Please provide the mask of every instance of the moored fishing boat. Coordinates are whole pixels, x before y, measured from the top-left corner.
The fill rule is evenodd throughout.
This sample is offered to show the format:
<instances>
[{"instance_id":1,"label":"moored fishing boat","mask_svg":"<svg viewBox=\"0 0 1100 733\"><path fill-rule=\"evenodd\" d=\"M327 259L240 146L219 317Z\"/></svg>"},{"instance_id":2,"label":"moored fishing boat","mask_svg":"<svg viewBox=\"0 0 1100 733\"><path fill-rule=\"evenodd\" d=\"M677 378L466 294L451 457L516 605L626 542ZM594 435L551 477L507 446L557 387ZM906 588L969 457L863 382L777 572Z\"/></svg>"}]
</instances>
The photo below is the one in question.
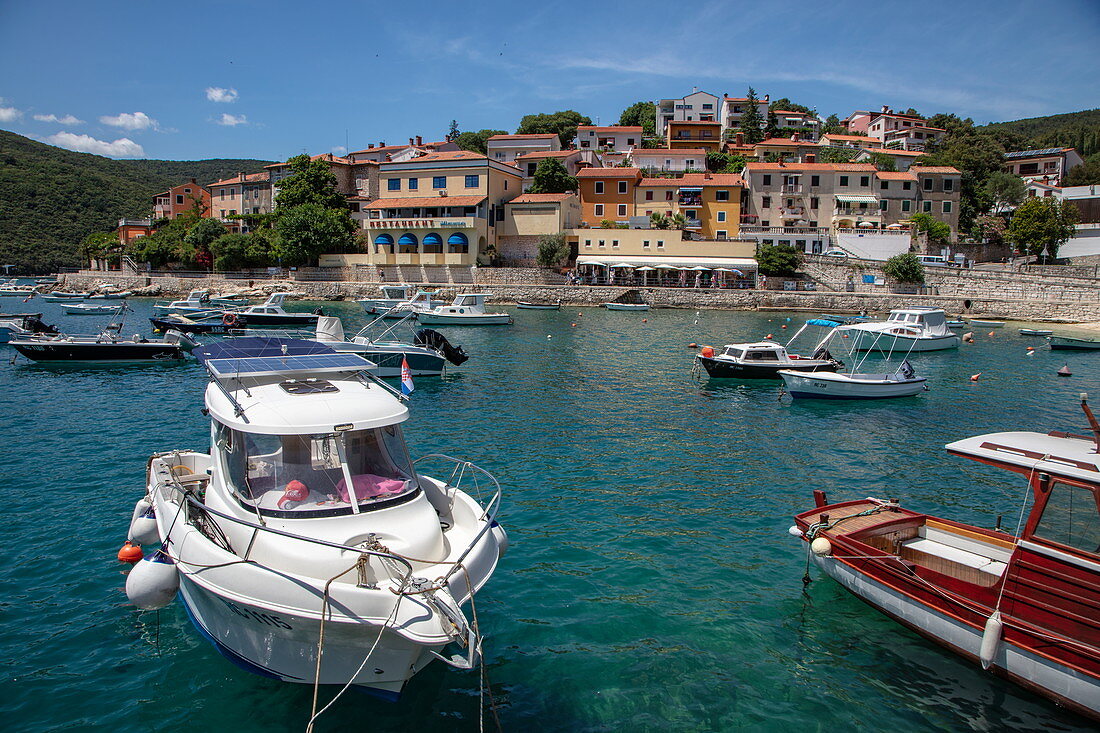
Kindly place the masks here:
<instances>
[{"instance_id":1,"label":"moored fishing boat","mask_svg":"<svg viewBox=\"0 0 1100 733\"><path fill-rule=\"evenodd\" d=\"M161 338L146 338L139 335L128 338L120 336L120 324L113 324L97 335L38 334L12 339L9 344L26 358L42 363L86 364L153 363L182 360L198 344L179 331L170 331Z\"/></svg>"},{"instance_id":2,"label":"moored fishing boat","mask_svg":"<svg viewBox=\"0 0 1100 733\"><path fill-rule=\"evenodd\" d=\"M1053 334L1052 330L1045 329L1019 328L1019 334L1027 336L1049 336Z\"/></svg>"},{"instance_id":3,"label":"moored fishing boat","mask_svg":"<svg viewBox=\"0 0 1100 733\"><path fill-rule=\"evenodd\" d=\"M971 318L969 323L972 327L987 328L1002 328L1005 326L1005 322L985 319L977 319Z\"/></svg>"},{"instance_id":4,"label":"moored fishing boat","mask_svg":"<svg viewBox=\"0 0 1100 733\"><path fill-rule=\"evenodd\" d=\"M945 312L938 308L917 307L891 310L886 321L872 322L841 326L837 331L851 339L850 350L855 351L885 351L895 348L899 351L920 352L957 348L961 342L960 336L952 332L948 325Z\"/></svg>"},{"instance_id":5,"label":"moored fishing boat","mask_svg":"<svg viewBox=\"0 0 1100 733\"><path fill-rule=\"evenodd\" d=\"M601 304L605 309L615 311L648 311L651 306L647 303L635 303L613 302L608 302Z\"/></svg>"},{"instance_id":6,"label":"moored fishing boat","mask_svg":"<svg viewBox=\"0 0 1100 733\"><path fill-rule=\"evenodd\" d=\"M524 301L518 301L516 307L520 309L533 310L560 310L561 304L560 300L555 303L539 303Z\"/></svg>"},{"instance_id":7,"label":"moored fishing boat","mask_svg":"<svg viewBox=\"0 0 1100 733\"><path fill-rule=\"evenodd\" d=\"M843 366L842 362L833 358L826 345L839 326L839 322L821 318L808 320L784 345L769 339L759 342L726 344L720 353L716 353L711 346L703 346L695 359L695 365L702 365L710 378L761 379L781 379L780 370L788 370L799 372L834 372ZM793 344L811 326L821 326L830 330L813 348L810 356L803 356L790 351Z\"/></svg>"},{"instance_id":8,"label":"moored fishing boat","mask_svg":"<svg viewBox=\"0 0 1100 733\"><path fill-rule=\"evenodd\" d=\"M991 671L1085 715L1100 720L1100 624L1095 613L1100 600L1100 429L1082 397L1082 404L1094 435L1088 437L1064 433L1005 432L971 437L946 445L949 453L1019 474L1027 480L1029 496L1022 498L1021 521L1014 534L943 519L872 498L830 504L823 491L814 491L815 509L798 514L791 532L807 543L807 553L821 570L866 602L915 631Z\"/></svg>"},{"instance_id":9,"label":"moored fishing boat","mask_svg":"<svg viewBox=\"0 0 1100 733\"><path fill-rule=\"evenodd\" d=\"M915 376L907 360L897 371L890 373L860 373L848 374L818 371L807 373L785 369L778 372L784 381L787 392L794 398L843 399L847 400L896 398L916 395L926 390L926 378Z\"/></svg>"},{"instance_id":10,"label":"moored fishing boat","mask_svg":"<svg viewBox=\"0 0 1100 733\"><path fill-rule=\"evenodd\" d=\"M7 343L13 338L23 338L37 333L57 334L58 330L54 326L45 324L41 319L42 313L0 314L0 343Z\"/></svg>"},{"instance_id":11,"label":"moored fishing boat","mask_svg":"<svg viewBox=\"0 0 1100 733\"><path fill-rule=\"evenodd\" d=\"M1056 336L1052 335L1048 337L1050 348L1053 350L1100 350L1100 339L1065 336Z\"/></svg>"},{"instance_id":12,"label":"moored fishing boat","mask_svg":"<svg viewBox=\"0 0 1100 733\"><path fill-rule=\"evenodd\" d=\"M67 315L108 315L116 313L119 309L119 305L98 305L87 303L62 303L61 307Z\"/></svg>"},{"instance_id":13,"label":"moored fishing boat","mask_svg":"<svg viewBox=\"0 0 1100 733\"><path fill-rule=\"evenodd\" d=\"M464 670L479 664L481 636L475 620L461 611L490 578L508 542L496 520L501 488L492 476L468 462L434 454L412 462L400 428L410 414L393 389L365 375L373 365L356 354L337 354L328 349L305 356L223 358L212 352L204 362L211 378L204 397L213 436L209 452L182 450L156 454L149 461L145 496L135 510L129 538L159 550L137 564L127 580L127 594L138 607L157 608L170 601L176 590L196 629L232 662L253 673L294 683L355 685L393 700L408 679L436 658ZM442 481L421 473L430 462L447 467Z\"/></svg>"},{"instance_id":14,"label":"moored fishing boat","mask_svg":"<svg viewBox=\"0 0 1100 733\"><path fill-rule=\"evenodd\" d=\"M490 313L486 311L485 303L491 296L486 293L459 293L450 305L439 306L427 311L417 311L416 317L420 323L427 325L510 325L513 321L512 316L506 312Z\"/></svg>"}]
</instances>

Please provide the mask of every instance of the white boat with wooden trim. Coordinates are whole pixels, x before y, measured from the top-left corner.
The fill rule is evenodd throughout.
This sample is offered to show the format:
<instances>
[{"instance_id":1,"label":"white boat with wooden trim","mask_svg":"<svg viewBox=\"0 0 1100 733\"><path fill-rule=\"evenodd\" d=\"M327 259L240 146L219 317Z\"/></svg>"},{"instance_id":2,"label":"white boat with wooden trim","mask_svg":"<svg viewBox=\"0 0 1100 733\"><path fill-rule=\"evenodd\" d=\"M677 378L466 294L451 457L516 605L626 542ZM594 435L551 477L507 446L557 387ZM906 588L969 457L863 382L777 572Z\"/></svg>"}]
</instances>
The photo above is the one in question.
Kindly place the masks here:
<instances>
[{"instance_id":1,"label":"white boat with wooden trim","mask_svg":"<svg viewBox=\"0 0 1100 733\"><path fill-rule=\"evenodd\" d=\"M464 670L479 665L482 639L472 609L475 594L488 582L507 546L507 535L495 520L501 496L499 483L485 471L465 461L434 454L411 461L401 429L410 412L393 389L368 374L373 365L358 355L333 352L284 357L277 348L274 355L224 359L208 352L204 363L212 378L204 396L213 439L209 451L173 450L156 454L149 460L146 489L134 512L129 537L151 551L131 572L126 582L128 598L141 608L160 608L177 594L199 633L233 663L254 674L298 684L352 685L394 700L408 679L435 659ZM423 473L429 465L446 468L438 480Z\"/></svg>"},{"instance_id":2,"label":"white boat with wooden trim","mask_svg":"<svg viewBox=\"0 0 1100 733\"><path fill-rule=\"evenodd\" d=\"M509 325L513 323L513 319L511 315L505 312L491 313L486 311L486 301L492 296L487 293L459 293L450 305L440 306L428 311L418 311L415 316L421 324L428 325Z\"/></svg>"}]
</instances>

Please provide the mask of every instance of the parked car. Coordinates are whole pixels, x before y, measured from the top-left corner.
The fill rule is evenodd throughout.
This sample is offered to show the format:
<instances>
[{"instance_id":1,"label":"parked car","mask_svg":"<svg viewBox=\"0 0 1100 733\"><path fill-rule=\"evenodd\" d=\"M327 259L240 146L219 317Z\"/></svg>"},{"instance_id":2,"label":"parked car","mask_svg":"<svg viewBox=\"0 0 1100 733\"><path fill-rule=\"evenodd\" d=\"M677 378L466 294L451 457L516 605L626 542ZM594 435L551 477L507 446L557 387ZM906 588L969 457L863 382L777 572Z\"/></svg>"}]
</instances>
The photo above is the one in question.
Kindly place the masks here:
<instances>
[{"instance_id":1,"label":"parked car","mask_svg":"<svg viewBox=\"0 0 1100 733\"><path fill-rule=\"evenodd\" d=\"M838 249L831 249L824 252L823 256L836 258L841 259L846 259L850 256L846 251Z\"/></svg>"}]
</instances>

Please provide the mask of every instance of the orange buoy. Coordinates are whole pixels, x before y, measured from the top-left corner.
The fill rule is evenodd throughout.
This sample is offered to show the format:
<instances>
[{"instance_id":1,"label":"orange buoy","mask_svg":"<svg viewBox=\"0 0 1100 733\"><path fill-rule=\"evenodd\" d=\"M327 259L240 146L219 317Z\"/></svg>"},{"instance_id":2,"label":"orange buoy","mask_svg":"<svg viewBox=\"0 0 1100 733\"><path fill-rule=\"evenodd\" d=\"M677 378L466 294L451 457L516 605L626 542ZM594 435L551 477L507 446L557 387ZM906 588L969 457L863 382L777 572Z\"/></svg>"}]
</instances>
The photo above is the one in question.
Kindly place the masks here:
<instances>
[{"instance_id":1,"label":"orange buoy","mask_svg":"<svg viewBox=\"0 0 1100 733\"><path fill-rule=\"evenodd\" d=\"M577 325L578 324L574 322L570 325L573 327L576 327Z\"/></svg>"},{"instance_id":2,"label":"orange buoy","mask_svg":"<svg viewBox=\"0 0 1100 733\"><path fill-rule=\"evenodd\" d=\"M642 321L644 323L645 323L649 320L647 318L643 318Z\"/></svg>"},{"instance_id":3,"label":"orange buoy","mask_svg":"<svg viewBox=\"0 0 1100 733\"><path fill-rule=\"evenodd\" d=\"M714 354L714 349L710 346L703 346L700 353L702 357L708 358L712 358Z\"/></svg>"},{"instance_id":4,"label":"orange buoy","mask_svg":"<svg viewBox=\"0 0 1100 733\"><path fill-rule=\"evenodd\" d=\"M1027 349L1027 351L1034 351L1036 347L1032 346L1028 346Z\"/></svg>"},{"instance_id":5,"label":"orange buoy","mask_svg":"<svg viewBox=\"0 0 1100 733\"><path fill-rule=\"evenodd\" d=\"M781 329L786 329L788 325L784 324L782 326L781 324Z\"/></svg>"},{"instance_id":6,"label":"orange buoy","mask_svg":"<svg viewBox=\"0 0 1100 733\"><path fill-rule=\"evenodd\" d=\"M995 332L992 331L987 334L991 337L995 336Z\"/></svg>"},{"instance_id":7,"label":"orange buoy","mask_svg":"<svg viewBox=\"0 0 1100 733\"><path fill-rule=\"evenodd\" d=\"M132 564L139 562L143 557L143 552L140 546L132 544L128 539L120 549L117 555L117 559L121 562Z\"/></svg>"},{"instance_id":8,"label":"orange buoy","mask_svg":"<svg viewBox=\"0 0 1100 733\"><path fill-rule=\"evenodd\" d=\"M970 381L977 382L982 373L980 372L976 374L975 374L970 377Z\"/></svg>"},{"instance_id":9,"label":"orange buoy","mask_svg":"<svg viewBox=\"0 0 1100 733\"><path fill-rule=\"evenodd\" d=\"M850 338L850 335L846 333L841 336L845 339Z\"/></svg>"}]
</instances>

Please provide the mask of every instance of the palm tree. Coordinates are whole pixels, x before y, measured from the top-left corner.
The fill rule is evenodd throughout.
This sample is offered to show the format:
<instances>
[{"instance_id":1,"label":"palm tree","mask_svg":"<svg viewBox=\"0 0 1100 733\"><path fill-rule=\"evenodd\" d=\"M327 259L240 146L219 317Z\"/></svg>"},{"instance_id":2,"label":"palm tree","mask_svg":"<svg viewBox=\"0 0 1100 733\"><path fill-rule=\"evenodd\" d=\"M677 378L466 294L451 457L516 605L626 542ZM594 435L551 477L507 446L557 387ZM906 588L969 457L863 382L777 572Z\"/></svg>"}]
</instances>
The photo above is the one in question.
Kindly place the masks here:
<instances>
[{"instance_id":1,"label":"palm tree","mask_svg":"<svg viewBox=\"0 0 1100 733\"><path fill-rule=\"evenodd\" d=\"M671 218L671 228L675 229L684 230L687 225L687 219L682 213L676 212Z\"/></svg>"},{"instance_id":2,"label":"palm tree","mask_svg":"<svg viewBox=\"0 0 1100 733\"><path fill-rule=\"evenodd\" d=\"M655 229L667 229L669 226L669 222L665 213L661 212L653 212L650 216L650 226Z\"/></svg>"}]
</instances>

